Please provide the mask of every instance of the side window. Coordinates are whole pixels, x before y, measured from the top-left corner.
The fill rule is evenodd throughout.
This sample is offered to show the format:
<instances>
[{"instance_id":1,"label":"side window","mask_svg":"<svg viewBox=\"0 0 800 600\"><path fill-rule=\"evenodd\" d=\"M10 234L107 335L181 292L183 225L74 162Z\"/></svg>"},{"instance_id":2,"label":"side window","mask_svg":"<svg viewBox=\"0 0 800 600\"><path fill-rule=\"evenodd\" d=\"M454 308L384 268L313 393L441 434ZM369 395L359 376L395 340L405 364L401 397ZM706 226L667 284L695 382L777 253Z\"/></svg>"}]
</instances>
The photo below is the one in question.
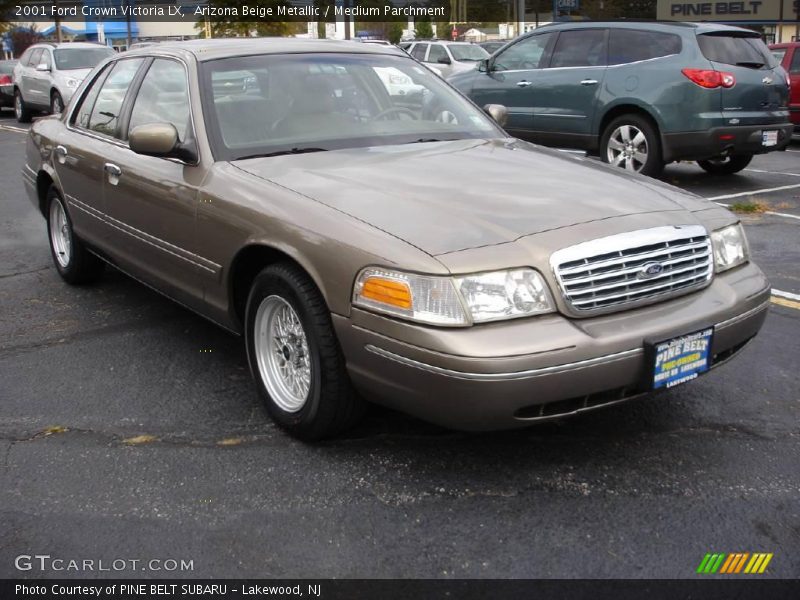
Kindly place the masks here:
<instances>
[{"instance_id":1,"label":"side window","mask_svg":"<svg viewBox=\"0 0 800 600\"><path fill-rule=\"evenodd\" d=\"M611 29L610 34L609 45L608 64L613 65L629 63L677 54L681 52L682 46L681 39L678 35L657 32L623 29Z\"/></svg>"},{"instance_id":2,"label":"side window","mask_svg":"<svg viewBox=\"0 0 800 600\"><path fill-rule=\"evenodd\" d=\"M445 49L442 45L431 45L429 54L426 62L433 63L438 63L439 59L448 57Z\"/></svg>"},{"instance_id":3,"label":"side window","mask_svg":"<svg viewBox=\"0 0 800 600\"><path fill-rule=\"evenodd\" d=\"M106 67L101 74L96 77L88 90L84 95L82 99L79 107L74 114L72 123L80 128L88 129L90 116L98 94L110 68Z\"/></svg>"},{"instance_id":4,"label":"side window","mask_svg":"<svg viewBox=\"0 0 800 600\"><path fill-rule=\"evenodd\" d=\"M428 48L428 44L420 44L415 45L411 53L414 58L422 62L425 58L425 54Z\"/></svg>"},{"instance_id":5,"label":"side window","mask_svg":"<svg viewBox=\"0 0 800 600\"><path fill-rule=\"evenodd\" d=\"M190 121L190 105L185 70L181 63L173 60L163 59L156 59L152 64L146 74L139 89L132 111L129 126L129 131L140 125L151 123L170 123L177 129L180 141L185 141Z\"/></svg>"},{"instance_id":6,"label":"side window","mask_svg":"<svg viewBox=\"0 0 800 600\"><path fill-rule=\"evenodd\" d=\"M606 30L600 29L561 31L555 47L550 67L555 68L566 67L599 66L606 64L606 50L605 46Z\"/></svg>"},{"instance_id":7,"label":"side window","mask_svg":"<svg viewBox=\"0 0 800 600\"><path fill-rule=\"evenodd\" d=\"M27 49L22 55L19 60L19 64L22 66L28 66L31 57L33 53L33 49Z\"/></svg>"},{"instance_id":8,"label":"side window","mask_svg":"<svg viewBox=\"0 0 800 600\"><path fill-rule=\"evenodd\" d=\"M497 56L494 60L493 65L495 70L503 71L508 70L520 70L537 69L546 66L541 63L549 44L553 39L554 33L547 33L532 36L518 42L509 47Z\"/></svg>"},{"instance_id":9,"label":"side window","mask_svg":"<svg viewBox=\"0 0 800 600\"><path fill-rule=\"evenodd\" d=\"M28 65L34 68L40 64L41 54L42 56L43 49L37 47L32 53L29 60Z\"/></svg>"},{"instance_id":10,"label":"side window","mask_svg":"<svg viewBox=\"0 0 800 600\"><path fill-rule=\"evenodd\" d=\"M42 52L41 56L39 60L40 63L44 63L48 68L52 68L52 62L51 58L50 53L47 49L43 49Z\"/></svg>"},{"instance_id":11,"label":"side window","mask_svg":"<svg viewBox=\"0 0 800 600\"><path fill-rule=\"evenodd\" d=\"M790 73L800 73L800 48L795 47L791 63L789 69Z\"/></svg>"},{"instance_id":12,"label":"side window","mask_svg":"<svg viewBox=\"0 0 800 600\"><path fill-rule=\"evenodd\" d=\"M114 66L100 89L89 119L89 129L110 136L116 136L119 119L124 100L129 87L137 71L144 59L119 60Z\"/></svg>"}]
</instances>

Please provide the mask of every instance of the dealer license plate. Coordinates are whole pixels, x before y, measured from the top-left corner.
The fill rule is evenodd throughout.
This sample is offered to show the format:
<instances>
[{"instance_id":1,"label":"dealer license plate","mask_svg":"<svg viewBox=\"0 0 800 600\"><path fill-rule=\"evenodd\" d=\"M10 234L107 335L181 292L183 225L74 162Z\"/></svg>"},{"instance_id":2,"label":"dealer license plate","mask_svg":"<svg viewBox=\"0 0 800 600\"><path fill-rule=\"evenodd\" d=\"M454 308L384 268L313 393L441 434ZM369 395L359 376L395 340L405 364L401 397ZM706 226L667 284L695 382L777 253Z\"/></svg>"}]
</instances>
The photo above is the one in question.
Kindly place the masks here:
<instances>
[{"instance_id":1,"label":"dealer license plate","mask_svg":"<svg viewBox=\"0 0 800 600\"><path fill-rule=\"evenodd\" d=\"M704 330L655 344L654 363L653 388L670 388L694 379L709 369L711 357L710 352L713 329L709 328Z\"/></svg>"},{"instance_id":2,"label":"dealer license plate","mask_svg":"<svg viewBox=\"0 0 800 600\"><path fill-rule=\"evenodd\" d=\"M771 146L776 146L778 143L778 131L762 131L762 145L766 147Z\"/></svg>"}]
</instances>

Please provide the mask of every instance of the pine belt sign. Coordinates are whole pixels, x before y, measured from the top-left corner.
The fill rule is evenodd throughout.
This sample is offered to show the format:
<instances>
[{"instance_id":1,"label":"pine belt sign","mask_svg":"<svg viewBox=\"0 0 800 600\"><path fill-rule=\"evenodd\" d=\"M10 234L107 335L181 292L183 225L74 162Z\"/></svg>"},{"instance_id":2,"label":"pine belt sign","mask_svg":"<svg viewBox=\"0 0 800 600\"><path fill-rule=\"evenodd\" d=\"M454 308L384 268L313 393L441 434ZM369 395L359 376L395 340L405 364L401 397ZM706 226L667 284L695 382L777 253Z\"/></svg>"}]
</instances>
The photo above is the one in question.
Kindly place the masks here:
<instances>
[{"instance_id":1,"label":"pine belt sign","mask_svg":"<svg viewBox=\"0 0 800 600\"><path fill-rule=\"evenodd\" d=\"M662 20L701 21L740 21L747 22L792 20L796 18L797 0L658 0L657 7L657 19Z\"/></svg>"}]
</instances>

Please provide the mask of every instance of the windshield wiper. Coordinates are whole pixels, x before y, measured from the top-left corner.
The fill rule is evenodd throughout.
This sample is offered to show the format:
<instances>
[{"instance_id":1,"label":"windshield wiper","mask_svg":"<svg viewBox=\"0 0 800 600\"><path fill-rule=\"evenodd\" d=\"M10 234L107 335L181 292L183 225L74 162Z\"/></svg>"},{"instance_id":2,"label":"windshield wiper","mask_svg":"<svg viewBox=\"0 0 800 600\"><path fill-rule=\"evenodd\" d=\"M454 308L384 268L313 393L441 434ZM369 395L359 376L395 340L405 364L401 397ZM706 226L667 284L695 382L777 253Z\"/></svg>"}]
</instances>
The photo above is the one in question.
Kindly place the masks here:
<instances>
[{"instance_id":1,"label":"windshield wiper","mask_svg":"<svg viewBox=\"0 0 800 600\"><path fill-rule=\"evenodd\" d=\"M740 66L749 68L758 69L762 68L765 64L760 62L741 61L736 63L736 66Z\"/></svg>"},{"instance_id":2,"label":"windshield wiper","mask_svg":"<svg viewBox=\"0 0 800 600\"><path fill-rule=\"evenodd\" d=\"M283 155L300 154L318 152L329 151L325 148L311 147L298 148L294 148L267 153L261 153L237 157L233 160L243 160L255 158L274 157Z\"/></svg>"}]
</instances>

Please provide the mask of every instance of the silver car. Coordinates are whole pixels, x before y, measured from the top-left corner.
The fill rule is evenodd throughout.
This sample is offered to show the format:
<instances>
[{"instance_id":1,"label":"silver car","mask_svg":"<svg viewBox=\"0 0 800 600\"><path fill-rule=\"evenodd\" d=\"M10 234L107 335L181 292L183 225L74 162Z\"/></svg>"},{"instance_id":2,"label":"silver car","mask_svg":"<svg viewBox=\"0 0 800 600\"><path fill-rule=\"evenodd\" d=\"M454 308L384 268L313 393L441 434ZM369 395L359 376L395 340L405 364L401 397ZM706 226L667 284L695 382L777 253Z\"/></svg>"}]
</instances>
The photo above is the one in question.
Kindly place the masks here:
<instances>
[{"instance_id":1,"label":"silver car","mask_svg":"<svg viewBox=\"0 0 800 600\"><path fill-rule=\"evenodd\" d=\"M405 49L411 56L430 67L435 67L436 71L446 78L452 75L473 70L477 63L489 57L489 53L480 46L466 42L428 41L415 42Z\"/></svg>"},{"instance_id":2,"label":"silver car","mask_svg":"<svg viewBox=\"0 0 800 600\"><path fill-rule=\"evenodd\" d=\"M74 43L48 43L35 44L27 49L23 54L13 73L15 115L19 122L30 122L34 112L48 112L52 114L60 114L82 81L97 64L115 53L110 47L92 43Z\"/></svg>"}]
</instances>

